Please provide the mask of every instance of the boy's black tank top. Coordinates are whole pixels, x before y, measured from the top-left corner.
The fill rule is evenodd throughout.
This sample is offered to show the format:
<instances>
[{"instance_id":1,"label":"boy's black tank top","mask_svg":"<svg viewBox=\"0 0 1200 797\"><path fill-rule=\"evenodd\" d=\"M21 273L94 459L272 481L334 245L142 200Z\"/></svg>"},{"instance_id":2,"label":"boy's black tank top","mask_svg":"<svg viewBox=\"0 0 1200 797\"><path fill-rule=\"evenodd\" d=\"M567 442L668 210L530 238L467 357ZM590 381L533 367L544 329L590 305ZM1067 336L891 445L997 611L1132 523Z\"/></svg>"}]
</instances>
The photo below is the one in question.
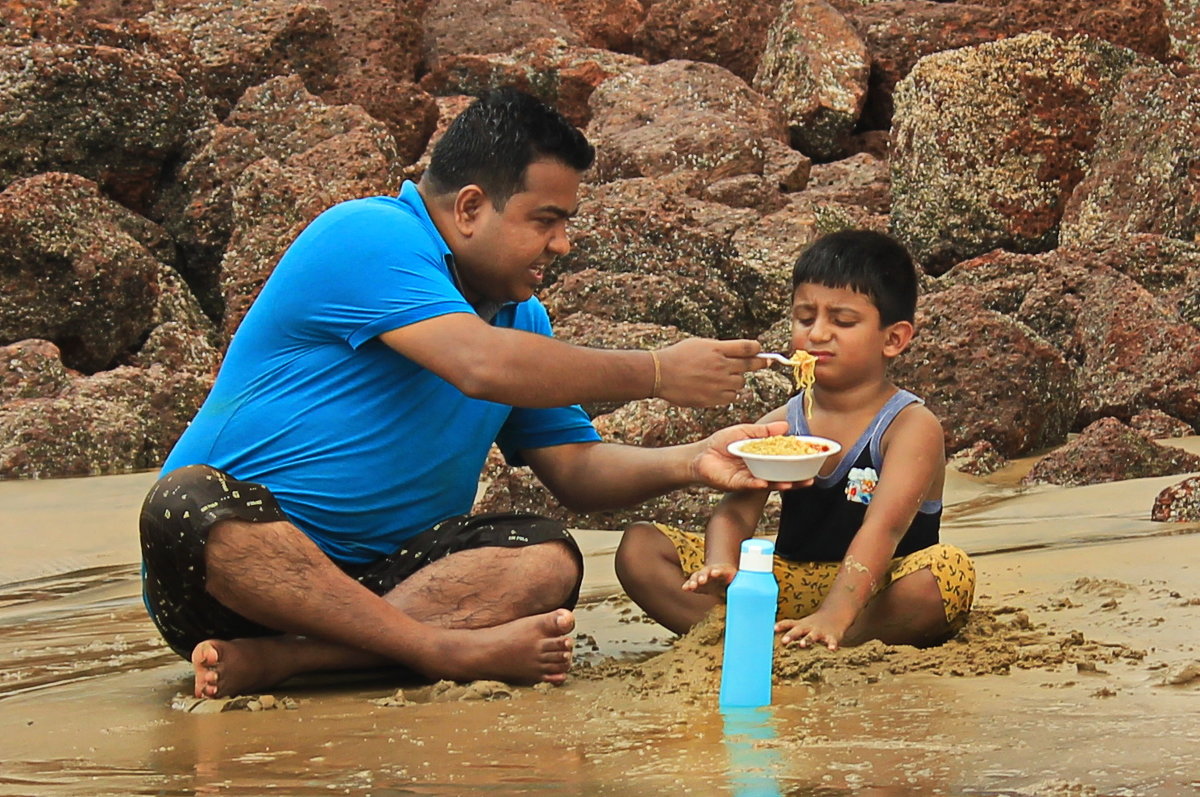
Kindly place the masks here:
<instances>
[{"instance_id":1,"label":"boy's black tank top","mask_svg":"<svg viewBox=\"0 0 1200 797\"><path fill-rule=\"evenodd\" d=\"M865 515L867 504L861 500L863 478L882 472L881 438L900 410L921 399L908 391L900 390L888 400L859 439L845 453L834 472L827 477L818 476L811 487L781 492L782 504L780 525L775 552L788 560L832 562L842 560ZM903 556L938 543L942 501L924 501L908 530L898 545L895 556ZM788 402L787 417L791 434L811 434L803 410L803 391ZM848 496L847 489L853 480L856 486L855 497Z\"/></svg>"}]
</instances>

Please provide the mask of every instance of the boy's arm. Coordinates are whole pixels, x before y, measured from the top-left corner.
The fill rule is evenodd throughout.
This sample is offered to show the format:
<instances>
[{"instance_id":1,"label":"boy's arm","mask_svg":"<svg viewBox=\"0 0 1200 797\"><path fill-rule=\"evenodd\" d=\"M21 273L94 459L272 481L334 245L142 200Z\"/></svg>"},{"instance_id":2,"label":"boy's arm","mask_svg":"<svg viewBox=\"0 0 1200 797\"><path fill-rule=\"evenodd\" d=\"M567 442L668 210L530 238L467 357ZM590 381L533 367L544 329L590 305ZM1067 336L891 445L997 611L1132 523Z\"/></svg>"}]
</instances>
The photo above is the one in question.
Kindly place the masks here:
<instances>
[{"instance_id":1,"label":"boy's arm","mask_svg":"<svg viewBox=\"0 0 1200 797\"><path fill-rule=\"evenodd\" d=\"M817 641L834 649L878 589L899 543L935 482L945 468L943 431L935 416L923 405L913 405L899 414L884 438L883 453L884 467L861 526L850 545L830 591L816 613L801 621L790 621L780 625L787 630L783 637L785 643L799 640L802 645Z\"/></svg>"},{"instance_id":2,"label":"boy's arm","mask_svg":"<svg viewBox=\"0 0 1200 797\"><path fill-rule=\"evenodd\" d=\"M705 563L701 569L689 575L682 587L685 591L722 595L739 569L741 543L752 536L761 517L769 491L765 490L754 490L727 494L718 504L706 527L705 536Z\"/></svg>"}]
</instances>

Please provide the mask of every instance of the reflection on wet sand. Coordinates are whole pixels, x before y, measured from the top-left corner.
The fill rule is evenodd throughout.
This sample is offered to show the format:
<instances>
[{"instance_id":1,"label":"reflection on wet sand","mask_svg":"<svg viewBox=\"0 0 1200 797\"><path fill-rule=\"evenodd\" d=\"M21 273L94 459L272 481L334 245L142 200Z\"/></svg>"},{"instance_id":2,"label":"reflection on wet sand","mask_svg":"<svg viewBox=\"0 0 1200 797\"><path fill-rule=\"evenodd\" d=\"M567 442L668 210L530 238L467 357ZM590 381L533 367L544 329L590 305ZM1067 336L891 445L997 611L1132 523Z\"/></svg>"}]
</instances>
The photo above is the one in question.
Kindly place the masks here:
<instances>
[{"instance_id":1,"label":"reflection on wet sand","mask_svg":"<svg viewBox=\"0 0 1200 797\"><path fill-rule=\"evenodd\" d=\"M588 565L577 639L583 665L565 688L437 691L398 682L386 673L314 678L283 684L273 696L296 701L296 709L193 714L171 708L176 695L190 691L190 667L163 647L140 605L133 520L148 476L0 484L0 521L9 555L0 569L0 795L235 794L654 794L907 795L926 794L1175 795L1200 789L1200 727L1194 705L1200 686L1200 653L1194 640L1200 624L1200 535L1194 526L1151 524L1143 512L1164 479L1065 490L1027 489L952 475L946 538L980 556L979 618L973 635L932 653L882 646L782 658L789 674L776 685L774 703L756 724L717 711L713 666L645 619L619 592L611 568L614 533L583 532ZM406 700L385 700L404 687Z\"/></svg>"}]
</instances>

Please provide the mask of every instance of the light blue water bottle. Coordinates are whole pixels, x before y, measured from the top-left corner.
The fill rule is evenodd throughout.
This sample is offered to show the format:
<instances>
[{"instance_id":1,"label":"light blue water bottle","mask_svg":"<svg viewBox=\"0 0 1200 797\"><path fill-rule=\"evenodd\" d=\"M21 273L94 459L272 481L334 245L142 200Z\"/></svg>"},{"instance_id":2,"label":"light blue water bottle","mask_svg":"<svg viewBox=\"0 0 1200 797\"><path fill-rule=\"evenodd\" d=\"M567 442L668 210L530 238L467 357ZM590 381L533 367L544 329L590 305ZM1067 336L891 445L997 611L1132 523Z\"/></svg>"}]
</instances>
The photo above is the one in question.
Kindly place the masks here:
<instances>
[{"instance_id":1,"label":"light blue water bottle","mask_svg":"<svg viewBox=\"0 0 1200 797\"><path fill-rule=\"evenodd\" d=\"M774 543L763 539L750 539L742 542L739 569L727 591L727 613L722 674L719 701L720 707L754 707L770 705L775 618L777 606L778 586L773 573Z\"/></svg>"}]
</instances>

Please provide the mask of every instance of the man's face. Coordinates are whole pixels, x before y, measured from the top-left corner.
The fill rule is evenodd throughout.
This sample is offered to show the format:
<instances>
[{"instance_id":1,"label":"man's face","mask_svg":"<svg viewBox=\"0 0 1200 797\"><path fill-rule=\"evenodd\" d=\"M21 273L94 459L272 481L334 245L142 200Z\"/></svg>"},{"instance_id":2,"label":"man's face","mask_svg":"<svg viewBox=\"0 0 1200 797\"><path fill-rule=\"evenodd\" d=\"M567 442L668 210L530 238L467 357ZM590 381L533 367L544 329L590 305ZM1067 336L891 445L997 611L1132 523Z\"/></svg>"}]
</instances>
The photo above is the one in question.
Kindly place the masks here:
<instances>
[{"instance_id":1,"label":"man's face","mask_svg":"<svg viewBox=\"0 0 1200 797\"><path fill-rule=\"evenodd\" d=\"M526 170L524 190L511 196L499 212L486 198L479 206L471 221L470 232L460 250L455 252L466 297L470 301L523 301L529 299L543 280L546 266L557 256L566 254L570 249L566 228L568 218L575 213L581 174L572 168L554 160L533 161Z\"/></svg>"}]
</instances>

